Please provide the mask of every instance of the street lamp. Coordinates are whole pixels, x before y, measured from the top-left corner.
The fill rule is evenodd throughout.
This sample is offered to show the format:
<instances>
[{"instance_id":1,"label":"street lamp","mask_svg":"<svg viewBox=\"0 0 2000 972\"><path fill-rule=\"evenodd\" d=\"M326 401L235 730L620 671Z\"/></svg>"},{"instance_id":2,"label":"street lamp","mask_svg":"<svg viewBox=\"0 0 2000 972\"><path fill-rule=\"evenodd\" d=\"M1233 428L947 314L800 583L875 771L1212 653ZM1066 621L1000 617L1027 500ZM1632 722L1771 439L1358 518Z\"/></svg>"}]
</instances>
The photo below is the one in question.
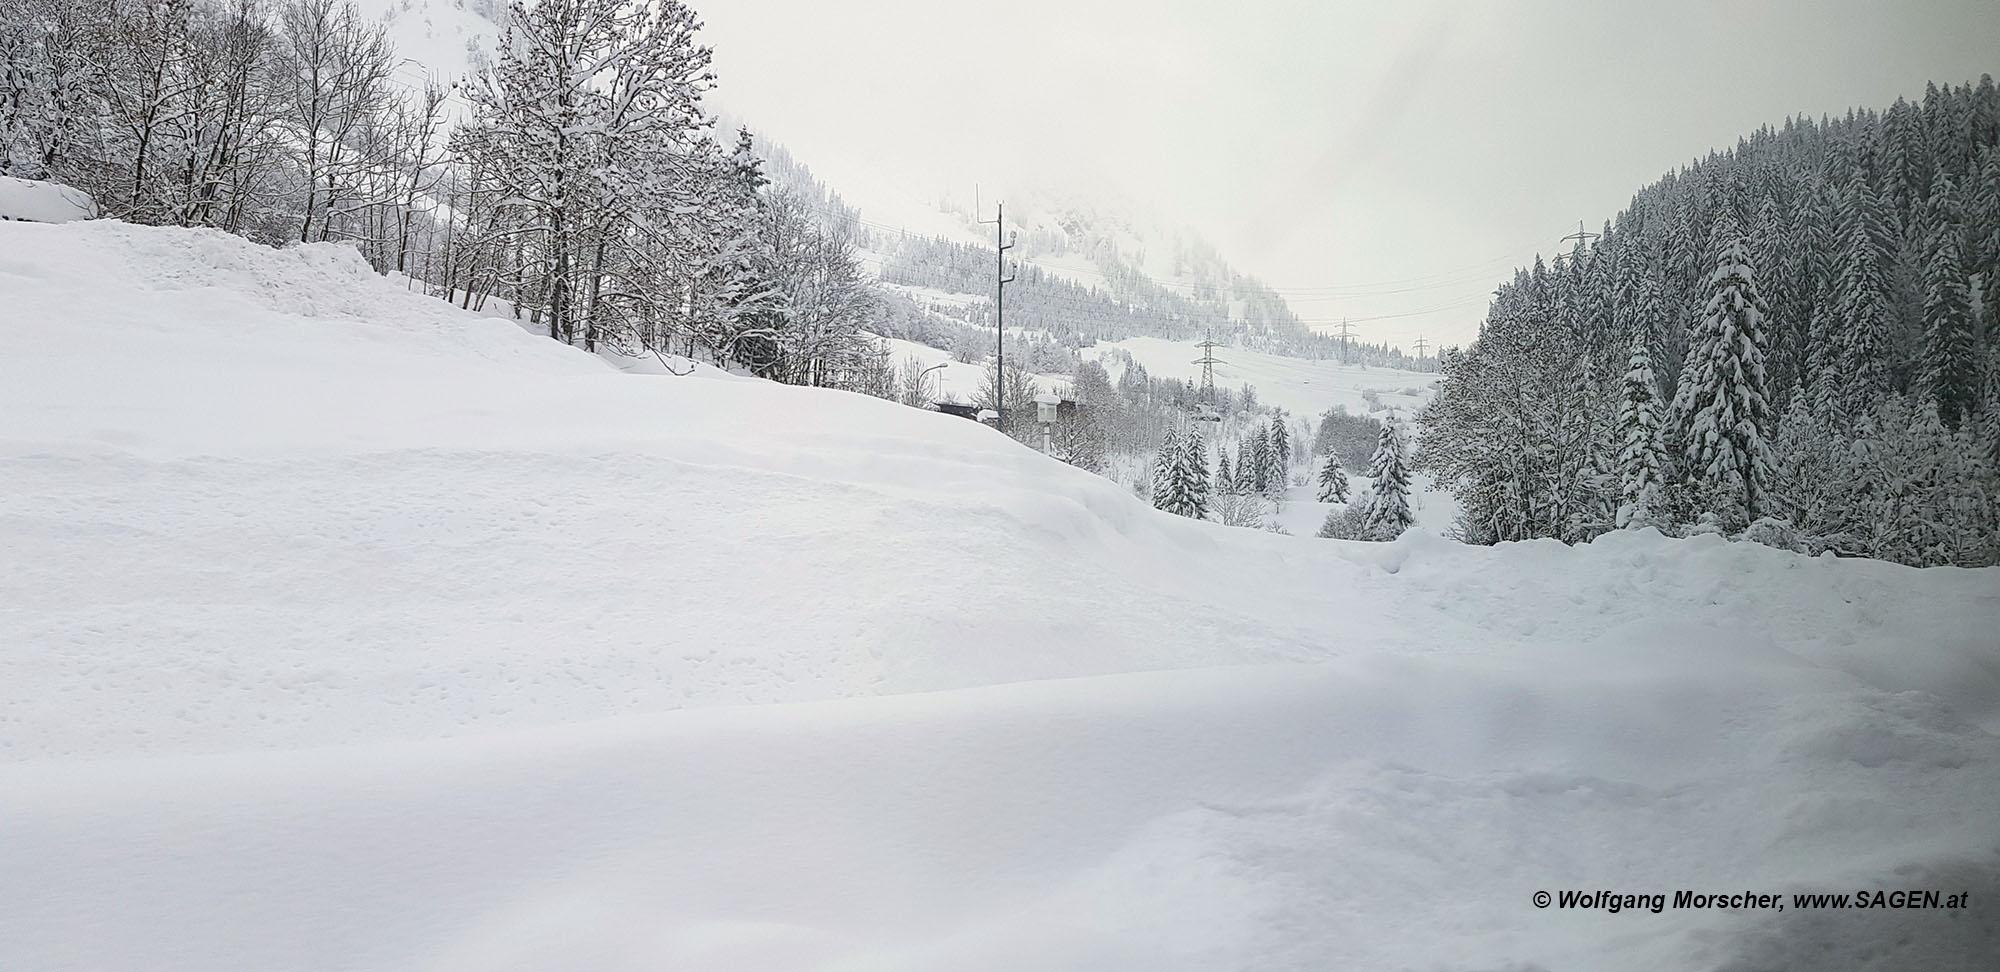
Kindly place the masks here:
<instances>
[{"instance_id":1,"label":"street lamp","mask_svg":"<svg viewBox=\"0 0 2000 972\"><path fill-rule=\"evenodd\" d=\"M916 384L917 391L921 394L924 386L923 377L932 371L934 371L945 367L952 362L948 360L931 366L924 368L919 372Z\"/></svg>"}]
</instances>

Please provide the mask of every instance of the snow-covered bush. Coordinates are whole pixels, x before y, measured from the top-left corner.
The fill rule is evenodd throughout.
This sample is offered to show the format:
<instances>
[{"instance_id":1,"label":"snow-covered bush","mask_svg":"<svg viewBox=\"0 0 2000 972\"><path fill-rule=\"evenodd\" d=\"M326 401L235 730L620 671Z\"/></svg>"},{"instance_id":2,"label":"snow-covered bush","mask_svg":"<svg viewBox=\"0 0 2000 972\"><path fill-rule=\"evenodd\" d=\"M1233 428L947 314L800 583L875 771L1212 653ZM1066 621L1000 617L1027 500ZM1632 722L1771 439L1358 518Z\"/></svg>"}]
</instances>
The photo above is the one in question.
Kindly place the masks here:
<instances>
[{"instance_id":1,"label":"snow-covered bush","mask_svg":"<svg viewBox=\"0 0 2000 972\"><path fill-rule=\"evenodd\" d=\"M1254 528L1263 523L1266 512L1265 502L1261 497L1251 494L1226 492L1218 494L1212 499L1210 509L1211 519L1226 526Z\"/></svg>"},{"instance_id":2,"label":"snow-covered bush","mask_svg":"<svg viewBox=\"0 0 2000 972\"><path fill-rule=\"evenodd\" d=\"M1393 539L1369 524L1369 519L1363 503L1351 503L1344 507L1330 512L1323 522L1317 535L1321 538L1352 540L1377 541Z\"/></svg>"},{"instance_id":3,"label":"snow-covered bush","mask_svg":"<svg viewBox=\"0 0 2000 972\"><path fill-rule=\"evenodd\" d=\"M1727 534L1720 517L1712 511L1705 511L1700 514L1698 520L1686 531L1686 536L1690 537L1706 535L1717 535L1726 536Z\"/></svg>"},{"instance_id":4,"label":"snow-covered bush","mask_svg":"<svg viewBox=\"0 0 2000 972\"><path fill-rule=\"evenodd\" d=\"M1750 525L1738 538L1797 553L1808 553L1808 545L1800 533L1787 519L1766 516L1759 519Z\"/></svg>"}]
</instances>

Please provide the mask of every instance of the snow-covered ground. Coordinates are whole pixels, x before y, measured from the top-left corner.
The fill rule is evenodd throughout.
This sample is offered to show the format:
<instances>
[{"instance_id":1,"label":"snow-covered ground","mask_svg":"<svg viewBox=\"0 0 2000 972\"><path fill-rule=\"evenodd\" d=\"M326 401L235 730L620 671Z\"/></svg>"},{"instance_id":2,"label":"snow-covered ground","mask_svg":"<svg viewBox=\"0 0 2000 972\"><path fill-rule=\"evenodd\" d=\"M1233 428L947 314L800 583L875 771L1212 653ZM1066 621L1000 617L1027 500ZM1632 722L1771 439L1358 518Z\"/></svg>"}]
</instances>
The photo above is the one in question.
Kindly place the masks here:
<instances>
[{"instance_id":1,"label":"snow-covered ground","mask_svg":"<svg viewBox=\"0 0 2000 972\"><path fill-rule=\"evenodd\" d=\"M88 194L68 186L51 182L0 176L0 220L20 220L48 223L61 223L93 218L97 213L95 202Z\"/></svg>"},{"instance_id":2,"label":"snow-covered ground","mask_svg":"<svg viewBox=\"0 0 2000 972\"><path fill-rule=\"evenodd\" d=\"M978 392L985 379L986 365L959 361L948 351L900 338L889 338L892 359L898 368L903 368L910 359L915 358L922 367L943 366L930 373L929 381L936 382L935 395L937 399L971 403L977 399ZM1071 375L1030 374L1030 378L1041 392L1058 393L1072 383Z\"/></svg>"},{"instance_id":3,"label":"snow-covered ground","mask_svg":"<svg viewBox=\"0 0 2000 972\"><path fill-rule=\"evenodd\" d=\"M1310 485L1293 485L1286 491L1284 502L1266 516L1266 523L1274 523L1294 536L1315 537L1326 517L1340 505L1318 502L1316 471L1301 466L1295 469L1293 478L1311 471L1314 475ZM1412 474L1409 501L1415 520L1412 528L1440 537L1447 537L1459 513L1459 506L1450 492L1437 489L1433 480L1426 472ZM1351 499L1358 501L1370 487L1366 476L1350 475Z\"/></svg>"},{"instance_id":4,"label":"snow-covered ground","mask_svg":"<svg viewBox=\"0 0 2000 972\"><path fill-rule=\"evenodd\" d=\"M1579 549L1544 541L1475 549L1416 532L1390 545L1325 541L1187 521L1147 509L1117 484L1055 463L973 423L858 396L720 376L643 375L395 287L329 244L274 251L212 233L95 223L0 228L0 845L0 968L9 969L1682 969L1991 969L2000 896L2000 573L1800 557L1756 545L1620 534ZM1970 890L1969 911L1585 911L1535 907L1534 892L1682 890Z\"/></svg>"}]
</instances>

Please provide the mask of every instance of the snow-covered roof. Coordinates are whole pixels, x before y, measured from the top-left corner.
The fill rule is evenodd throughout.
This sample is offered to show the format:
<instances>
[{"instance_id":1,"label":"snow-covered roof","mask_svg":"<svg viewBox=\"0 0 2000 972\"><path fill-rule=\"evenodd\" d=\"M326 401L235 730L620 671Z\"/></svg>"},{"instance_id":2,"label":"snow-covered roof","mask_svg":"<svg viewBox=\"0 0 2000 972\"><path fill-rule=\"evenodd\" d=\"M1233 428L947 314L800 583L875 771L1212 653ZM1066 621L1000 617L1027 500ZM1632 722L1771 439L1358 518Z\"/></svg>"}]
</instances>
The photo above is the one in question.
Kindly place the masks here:
<instances>
[{"instance_id":1,"label":"snow-covered roof","mask_svg":"<svg viewBox=\"0 0 2000 972\"><path fill-rule=\"evenodd\" d=\"M88 193L57 183L0 176L0 219L53 223L62 223L97 217L97 207Z\"/></svg>"}]
</instances>

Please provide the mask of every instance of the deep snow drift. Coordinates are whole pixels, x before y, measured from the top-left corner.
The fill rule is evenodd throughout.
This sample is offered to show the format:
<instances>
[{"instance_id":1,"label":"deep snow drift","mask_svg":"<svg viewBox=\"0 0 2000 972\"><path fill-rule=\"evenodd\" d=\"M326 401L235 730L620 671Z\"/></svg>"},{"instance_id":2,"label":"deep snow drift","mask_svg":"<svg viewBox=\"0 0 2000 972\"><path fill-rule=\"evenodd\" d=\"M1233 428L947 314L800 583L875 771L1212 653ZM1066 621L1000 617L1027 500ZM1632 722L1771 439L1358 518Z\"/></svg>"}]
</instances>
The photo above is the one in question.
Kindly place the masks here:
<instances>
[{"instance_id":1,"label":"deep snow drift","mask_svg":"<svg viewBox=\"0 0 2000 972\"><path fill-rule=\"evenodd\" d=\"M2000 573L1809 559L1747 544L1620 535L1575 550L1550 542L1467 549L1421 534L1377 546L1227 529L1149 511L1117 484L1048 461L973 423L864 398L723 377L624 374L591 356L396 288L330 245L273 251L215 234L99 223L0 227L0 828L0 969L665 969L1987 968L1999 949ZM1843 891L1871 888L1972 891L1972 909L1891 913L1537 910L1534 891Z\"/></svg>"}]
</instances>

